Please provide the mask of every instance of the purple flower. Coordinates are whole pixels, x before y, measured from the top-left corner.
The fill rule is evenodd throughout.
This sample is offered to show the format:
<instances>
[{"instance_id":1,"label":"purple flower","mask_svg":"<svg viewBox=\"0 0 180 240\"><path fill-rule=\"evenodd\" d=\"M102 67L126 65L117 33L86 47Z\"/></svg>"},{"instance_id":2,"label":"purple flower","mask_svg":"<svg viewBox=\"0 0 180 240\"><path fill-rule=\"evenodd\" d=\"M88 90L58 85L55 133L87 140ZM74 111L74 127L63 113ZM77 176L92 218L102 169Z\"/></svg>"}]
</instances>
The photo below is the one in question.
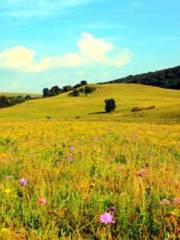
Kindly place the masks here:
<instances>
[{"instance_id":1,"label":"purple flower","mask_svg":"<svg viewBox=\"0 0 180 240\"><path fill-rule=\"evenodd\" d=\"M21 184L19 185L26 186L28 184L28 180L24 178L21 178L19 182Z\"/></svg>"},{"instance_id":2,"label":"purple flower","mask_svg":"<svg viewBox=\"0 0 180 240\"><path fill-rule=\"evenodd\" d=\"M145 169L143 169L137 172L137 176L142 177L146 177L147 175L147 170Z\"/></svg>"},{"instance_id":3,"label":"purple flower","mask_svg":"<svg viewBox=\"0 0 180 240\"><path fill-rule=\"evenodd\" d=\"M43 206L47 204L47 200L44 198L40 198L38 201L41 206Z\"/></svg>"},{"instance_id":4,"label":"purple flower","mask_svg":"<svg viewBox=\"0 0 180 240\"><path fill-rule=\"evenodd\" d=\"M103 213L100 217L100 221L105 224L111 223L115 223L115 220L114 222L113 217L110 213L107 212Z\"/></svg>"},{"instance_id":5,"label":"purple flower","mask_svg":"<svg viewBox=\"0 0 180 240\"><path fill-rule=\"evenodd\" d=\"M169 205L170 205L170 201L166 199L162 199L160 202L160 204L164 206Z\"/></svg>"},{"instance_id":6,"label":"purple flower","mask_svg":"<svg viewBox=\"0 0 180 240\"><path fill-rule=\"evenodd\" d=\"M69 156L68 154L66 160L69 161L73 161L73 159L72 155L69 154Z\"/></svg>"},{"instance_id":7,"label":"purple flower","mask_svg":"<svg viewBox=\"0 0 180 240\"><path fill-rule=\"evenodd\" d=\"M74 151L75 150L75 146L71 145L69 149L71 150L69 151Z\"/></svg>"}]
</instances>

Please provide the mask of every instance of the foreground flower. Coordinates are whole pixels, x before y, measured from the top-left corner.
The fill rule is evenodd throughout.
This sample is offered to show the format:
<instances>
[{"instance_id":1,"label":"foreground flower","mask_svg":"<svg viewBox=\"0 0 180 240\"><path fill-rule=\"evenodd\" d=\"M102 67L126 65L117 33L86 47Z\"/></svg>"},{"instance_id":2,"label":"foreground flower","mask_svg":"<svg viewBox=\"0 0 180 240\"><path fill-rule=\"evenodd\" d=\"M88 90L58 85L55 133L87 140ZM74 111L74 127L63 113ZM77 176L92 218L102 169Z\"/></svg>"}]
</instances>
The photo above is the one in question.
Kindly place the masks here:
<instances>
[{"instance_id":1,"label":"foreground flower","mask_svg":"<svg viewBox=\"0 0 180 240\"><path fill-rule=\"evenodd\" d=\"M70 151L74 151L75 150L75 146L71 145L70 147Z\"/></svg>"},{"instance_id":2,"label":"foreground flower","mask_svg":"<svg viewBox=\"0 0 180 240\"><path fill-rule=\"evenodd\" d=\"M100 216L100 221L105 224L111 223L115 223L115 220L114 222L113 217L110 213L106 212Z\"/></svg>"},{"instance_id":3,"label":"foreground flower","mask_svg":"<svg viewBox=\"0 0 180 240\"><path fill-rule=\"evenodd\" d=\"M19 182L20 184L20 185L24 186L28 184L28 180L24 178L21 178Z\"/></svg>"},{"instance_id":4,"label":"foreground flower","mask_svg":"<svg viewBox=\"0 0 180 240\"><path fill-rule=\"evenodd\" d=\"M180 198L176 198L173 200L173 204L176 205L180 205Z\"/></svg>"},{"instance_id":5,"label":"foreground flower","mask_svg":"<svg viewBox=\"0 0 180 240\"><path fill-rule=\"evenodd\" d=\"M40 205L44 206L45 204L46 206L47 200L44 198L40 198L38 201Z\"/></svg>"},{"instance_id":6,"label":"foreground flower","mask_svg":"<svg viewBox=\"0 0 180 240\"><path fill-rule=\"evenodd\" d=\"M166 199L162 199L160 202L160 204L164 206L169 205L170 205L170 201Z\"/></svg>"},{"instance_id":7,"label":"foreground flower","mask_svg":"<svg viewBox=\"0 0 180 240\"><path fill-rule=\"evenodd\" d=\"M147 170L145 169L143 169L137 172L137 176L142 177L146 177L147 175Z\"/></svg>"},{"instance_id":8,"label":"foreground flower","mask_svg":"<svg viewBox=\"0 0 180 240\"><path fill-rule=\"evenodd\" d=\"M4 189L4 192L7 194L11 193L13 191L9 188L5 188L7 189Z\"/></svg>"},{"instance_id":9,"label":"foreground flower","mask_svg":"<svg viewBox=\"0 0 180 240\"><path fill-rule=\"evenodd\" d=\"M72 155L68 155L66 159L68 161L72 161L73 159Z\"/></svg>"}]
</instances>

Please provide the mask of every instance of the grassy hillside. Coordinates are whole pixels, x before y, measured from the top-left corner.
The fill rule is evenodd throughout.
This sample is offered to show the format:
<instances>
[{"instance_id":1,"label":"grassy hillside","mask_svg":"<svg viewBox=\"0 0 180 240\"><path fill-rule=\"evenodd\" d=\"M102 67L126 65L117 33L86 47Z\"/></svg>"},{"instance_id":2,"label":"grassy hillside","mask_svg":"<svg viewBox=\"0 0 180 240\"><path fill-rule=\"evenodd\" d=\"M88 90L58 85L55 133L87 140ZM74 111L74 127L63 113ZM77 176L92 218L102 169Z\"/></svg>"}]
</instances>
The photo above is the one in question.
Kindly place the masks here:
<instances>
[{"instance_id":1,"label":"grassy hillside","mask_svg":"<svg viewBox=\"0 0 180 240\"><path fill-rule=\"evenodd\" d=\"M8 120L21 120L42 119L46 119L48 115L51 119L60 120L72 120L76 119L85 120L112 120L124 122L160 122L164 123L175 122L179 122L180 118L180 113L179 109L180 103L180 92L176 90L163 89L156 87L132 84L108 84L106 85L96 85L96 91L87 96L75 97L71 97L66 94L62 94L58 96L54 97L30 101L8 108L0 109L0 119ZM113 97L117 103L117 107L116 111L110 114L102 113L104 110L104 99ZM132 107L148 107L150 106L155 106L155 109L141 111L139 112L131 112Z\"/></svg>"},{"instance_id":2,"label":"grassy hillside","mask_svg":"<svg viewBox=\"0 0 180 240\"><path fill-rule=\"evenodd\" d=\"M107 85L96 86L97 90L88 96L74 97L63 94L55 97L32 100L12 107L0 109L0 239L65 240L86 240L95 239L110 240L179 239L180 197L180 177L179 173L180 165L179 137L180 127L179 123L180 117L180 91L163 89L143 85L123 84L111 84ZM115 112L109 114L103 113L104 107L104 99L112 97L117 101L117 108ZM145 108L154 105L155 109L131 112L132 107ZM46 120L48 115L51 120ZM108 215L110 219L104 219Z\"/></svg>"},{"instance_id":3,"label":"grassy hillside","mask_svg":"<svg viewBox=\"0 0 180 240\"><path fill-rule=\"evenodd\" d=\"M33 93L15 93L9 92L11 93L7 92L0 92L0 96L2 96L2 95L10 97L15 96L19 96L19 95L23 96L30 95L32 97L41 97L42 95L43 94Z\"/></svg>"},{"instance_id":4,"label":"grassy hillside","mask_svg":"<svg viewBox=\"0 0 180 240\"><path fill-rule=\"evenodd\" d=\"M106 82L107 84L110 83L135 83L148 85L157 86L164 88L176 89L180 89L180 66L175 67L157 71L153 72L143 73L144 74L131 75L124 78L119 79L108 82Z\"/></svg>"}]
</instances>

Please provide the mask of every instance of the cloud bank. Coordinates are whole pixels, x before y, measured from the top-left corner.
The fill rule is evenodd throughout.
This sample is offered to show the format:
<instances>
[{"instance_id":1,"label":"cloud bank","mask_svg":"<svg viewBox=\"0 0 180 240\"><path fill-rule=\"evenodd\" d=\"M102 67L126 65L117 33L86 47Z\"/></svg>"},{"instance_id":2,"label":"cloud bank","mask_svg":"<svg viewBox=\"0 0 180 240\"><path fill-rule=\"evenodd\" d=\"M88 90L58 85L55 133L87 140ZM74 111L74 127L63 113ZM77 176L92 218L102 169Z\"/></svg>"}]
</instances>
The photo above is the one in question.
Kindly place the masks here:
<instances>
[{"instance_id":1,"label":"cloud bank","mask_svg":"<svg viewBox=\"0 0 180 240\"><path fill-rule=\"evenodd\" d=\"M113 45L113 44L102 39L98 39L90 33L82 32L79 40L77 43L77 48L78 48L76 52L68 52L63 55L49 56L43 56L40 60L36 61L36 55L35 51L24 46L17 46L13 48L9 48L4 50L0 53L0 67L7 69L33 73L37 72L41 72L56 68L80 68L84 66L97 66L97 65L105 67L119 68L129 63L132 57L132 52L128 49L121 49Z\"/></svg>"}]
</instances>

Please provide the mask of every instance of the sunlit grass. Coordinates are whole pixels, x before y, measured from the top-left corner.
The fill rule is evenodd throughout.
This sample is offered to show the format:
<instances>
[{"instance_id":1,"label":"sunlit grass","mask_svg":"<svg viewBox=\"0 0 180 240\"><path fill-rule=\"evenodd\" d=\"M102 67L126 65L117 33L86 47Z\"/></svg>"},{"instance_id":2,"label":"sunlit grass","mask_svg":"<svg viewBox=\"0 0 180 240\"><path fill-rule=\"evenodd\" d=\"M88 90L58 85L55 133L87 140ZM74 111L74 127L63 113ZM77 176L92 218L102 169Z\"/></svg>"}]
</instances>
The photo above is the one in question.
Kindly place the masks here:
<instances>
[{"instance_id":1,"label":"sunlit grass","mask_svg":"<svg viewBox=\"0 0 180 240\"><path fill-rule=\"evenodd\" d=\"M96 91L87 96L75 97L71 97L66 94L62 94L58 96L50 98L34 100L23 103L10 108L0 109L0 119L19 120L42 119L49 118L53 120L73 120L77 119L82 120L99 120L106 121L133 122L174 123L179 122L180 118L180 113L179 109L180 103L180 92L177 90L164 89L155 87L132 84L110 84L106 85L96 85ZM117 104L117 108L116 111L110 114L101 114L104 109L104 100L107 98L114 98ZM132 108L136 107L143 108L147 108L153 105L155 108L138 112L131 112Z\"/></svg>"},{"instance_id":2,"label":"sunlit grass","mask_svg":"<svg viewBox=\"0 0 180 240\"><path fill-rule=\"evenodd\" d=\"M1 213L0 220L0 239L27 239L55 239L167 239L178 239L179 229L180 206L178 202L180 195L180 145L180 125L139 124L135 123L126 124L114 122L72 121L60 121L44 120L32 121L0 121L0 209ZM102 222L100 217L107 212L113 216L112 223L106 224Z\"/></svg>"}]
</instances>

